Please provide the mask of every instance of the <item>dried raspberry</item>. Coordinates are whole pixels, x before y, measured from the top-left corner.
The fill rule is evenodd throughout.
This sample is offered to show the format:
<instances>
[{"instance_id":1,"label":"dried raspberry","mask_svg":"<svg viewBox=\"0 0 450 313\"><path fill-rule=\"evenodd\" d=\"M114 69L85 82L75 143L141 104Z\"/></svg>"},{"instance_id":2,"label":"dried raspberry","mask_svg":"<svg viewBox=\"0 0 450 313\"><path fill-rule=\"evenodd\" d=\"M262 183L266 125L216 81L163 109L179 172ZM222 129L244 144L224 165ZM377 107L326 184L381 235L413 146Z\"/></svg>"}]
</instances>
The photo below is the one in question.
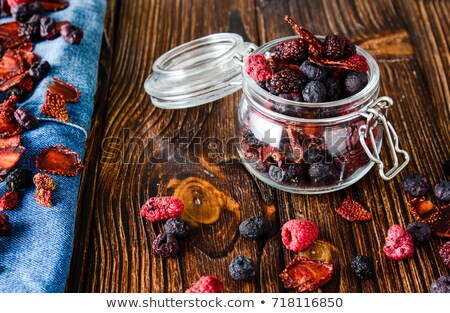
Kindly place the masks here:
<instances>
[{"instance_id":1,"label":"dried raspberry","mask_svg":"<svg viewBox=\"0 0 450 313\"><path fill-rule=\"evenodd\" d=\"M273 75L270 81L270 85L276 92L281 93L300 93L306 83L306 78L302 76L300 72L295 72L289 69L283 69Z\"/></svg>"},{"instance_id":2,"label":"dried raspberry","mask_svg":"<svg viewBox=\"0 0 450 313\"><path fill-rule=\"evenodd\" d=\"M368 62L367 64L367 60L364 56L357 54L355 54L351 56L346 60L358 66L358 72L367 72L369 69Z\"/></svg>"},{"instance_id":3,"label":"dried raspberry","mask_svg":"<svg viewBox=\"0 0 450 313\"><path fill-rule=\"evenodd\" d=\"M42 206L49 207L53 206L52 199L52 191L56 189L56 185L53 179L48 175L39 173L34 176L33 181L36 187L35 197L37 202Z\"/></svg>"},{"instance_id":4,"label":"dried raspberry","mask_svg":"<svg viewBox=\"0 0 450 313\"><path fill-rule=\"evenodd\" d=\"M61 145L58 145L44 148L41 152L36 158L36 168L42 171L53 174L65 176L76 176L84 167L81 162L80 157L78 153L72 150Z\"/></svg>"},{"instance_id":5,"label":"dried raspberry","mask_svg":"<svg viewBox=\"0 0 450 313\"><path fill-rule=\"evenodd\" d=\"M290 63L299 64L299 65L306 59L308 52L308 43L302 39L298 38L293 40L283 42L279 44L275 47L275 51L274 56L279 59L286 62Z\"/></svg>"},{"instance_id":6,"label":"dried raspberry","mask_svg":"<svg viewBox=\"0 0 450 313\"><path fill-rule=\"evenodd\" d=\"M10 173L5 180L6 186L9 191L16 191L30 187L32 184L32 172L27 169L23 168L19 168Z\"/></svg>"},{"instance_id":7,"label":"dried raspberry","mask_svg":"<svg viewBox=\"0 0 450 313\"><path fill-rule=\"evenodd\" d=\"M64 39L65 40L71 44L78 44L80 43L82 39L84 34L82 29L76 26L69 23L62 26L60 31L61 35Z\"/></svg>"},{"instance_id":8,"label":"dried raspberry","mask_svg":"<svg viewBox=\"0 0 450 313\"><path fill-rule=\"evenodd\" d=\"M180 218L181 217L177 217L175 218L171 218L166 221L164 225L164 229L166 233L173 234L177 238L179 239L187 237L188 234L190 230L190 224L186 221Z\"/></svg>"},{"instance_id":9,"label":"dried raspberry","mask_svg":"<svg viewBox=\"0 0 450 313\"><path fill-rule=\"evenodd\" d=\"M294 259L287 265L280 275L285 287L296 290L298 292L302 292L306 291L311 292L316 291L321 286L331 280L334 268L333 264L329 264L319 261L311 260L302 256L296 255Z\"/></svg>"},{"instance_id":10,"label":"dried raspberry","mask_svg":"<svg viewBox=\"0 0 450 313\"><path fill-rule=\"evenodd\" d=\"M4 236L8 236L11 232L11 224L9 223L9 219L8 215L1 213L0 214L0 237Z\"/></svg>"},{"instance_id":11,"label":"dried raspberry","mask_svg":"<svg viewBox=\"0 0 450 313\"><path fill-rule=\"evenodd\" d=\"M335 209L335 211L345 219L351 221L351 222L356 221L366 221L371 219L372 218L372 214L366 210L363 206L354 200L348 198L343 201L343 202L340 207Z\"/></svg>"},{"instance_id":12,"label":"dried raspberry","mask_svg":"<svg viewBox=\"0 0 450 313\"><path fill-rule=\"evenodd\" d=\"M440 255L445 265L449 268L450 268L450 241L448 241L440 247L439 252Z\"/></svg>"},{"instance_id":13,"label":"dried raspberry","mask_svg":"<svg viewBox=\"0 0 450 313\"><path fill-rule=\"evenodd\" d=\"M222 293L224 292L224 288L222 283L219 278L212 276L202 276L193 286L185 291L187 293Z\"/></svg>"},{"instance_id":14,"label":"dried raspberry","mask_svg":"<svg viewBox=\"0 0 450 313\"><path fill-rule=\"evenodd\" d=\"M63 122L67 123L69 122L69 118L66 106L66 102L63 96L59 94L52 93L51 91L47 90L45 103L41 109L44 114L51 116Z\"/></svg>"},{"instance_id":15,"label":"dried raspberry","mask_svg":"<svg viewBox=\"0 0 450 313\"><path fill-rule=\"evenodd\" d=\"M412 236L405 230L399 225L394 225L388 229L388 233L386 238L386 242L383 248L384 253L391 259L397 261L402 259L411 257L414 252L414 246Z\"/></svg>"},{"instance_id":16,"label":"dried raspberry","mask_svg":"<svg viewBox=\"0 0 450 313\"><path fill-rule=\"evenodd\" d=\"M50 17L44 16L46 17L41 18L40 21L40 34L42 38L48 39L52 39L56 37L57 35L57 27L56 29L57 24L55 19Z\"/></svg>"},{"instance_id":17,"label":"dried raspberry","mask_svg":"<svg viewBox=\"0 0 450 313\"><path fill-rule=\"evenodd\" d=\"M330 36L326 36L325 41L325 47L324 52L327 58L331 60L338 60L343 58L344 53L345 41L341 36L337 35L332 35Z\"/></svg>"},{"instance_id":18,"label":"dried raspberry","mask_svg":"<svg viewBox=\"0 0 450 313\"><path fill-rule=\"evenodd\" d=\"M344 39L343 37L345 43L344 48L344 53L343 57L346 58L348 58L353 55L356 54L356 46L353 42L348 39L344 37Z\"/></svg>"},{"instance_id":19,"label":"dried raspberry","mask_svg":"<svg viewBox=\"0 0 450 313\"><path fill-rule=\"evenodd\" d=\"M51 68L49 62L45 60L42 61L34 62L31 66L29 70L29 75L36 80L42 80L49 73Z\"/></svg>"},{"instance_id":20,"label":"dried raspberry","mask_svg":"<svg viewBox=\"0 0 450 313\"><path fill-rule=\"evenodd\" d=\"M37 128L38 124L38 122L37 118L24 108L19 108L15 111L14 116L17 122L23 127L29 130Z\"/></svg>"},{"instance_id":21,"label":"dried raspberry","mask_svg":"<svg viewBox=\"0 0 450 313\"><path fill-rule=\"evenodd\" d=\"M170 257L178 253L179 249L177 240L175 236L173 234L163 233L164 234L159 234L153 242L152 246L155 253L165 258Z\"/></svg>"},{"instance_id":22,"label":"dried raspberry","mask_svg":"<svg viewBox=\"0 0 450 313\"><path fill-rule=\"evenodd\" d=\"M18 204L19 199L19 195L17 191L10 191L6 193L0 199L0 211L10 210L17 206Z\"/></svg>"},{"instance_id":23,"label":"dried raspberry","mask_svg":"<svg viewBox=\"0 0 450 313\"><path fill-rule=\"evenodd\" d=\"M182 200L173 196L161 196L159 197L153 197L147 200L147 201L141 208L141 215L146 218L152 222L156 222L173 218L178 217L182 214L184 207Z\"/></svg>"},{"instance_id":24,"label":"dried raspberry","mask_svg":"<svg viewBox=\"0 0 450 313\"><path fill-rule=\"evenodd\" d=\"M247 74L256 81L260 82L269 80L272 76L274 72L272 68L263 55L259 54L255 54L249 56L246 61L245 69Z\"/></svg>"},{"instance_id":25,"label":"dried raspberry","mask_svg":"<svg viewBox=\"0 0 450 313\"><path fill-rule=\"evenodd\" d=\"M439 214L439 209L430 201L423 198L414 198L407 202L409 203L407 205L411 213L414 217L416 221L419 221L427 224L431 224L438 218Z\"/></svg>"},{"instance_id":26,"label":"dried raspberry","mask_svg":"<svg viewBox=\"0 0 450 313\"><path fill-rule=\"evenodd\" d=\"M290 220L283 225L282 230L282 241L285 247L290 250L296 252L303 250L307 248L317 239L319 232L318 226L314 223L309 221L303 220Z\"/></svg>"}]
</instances>

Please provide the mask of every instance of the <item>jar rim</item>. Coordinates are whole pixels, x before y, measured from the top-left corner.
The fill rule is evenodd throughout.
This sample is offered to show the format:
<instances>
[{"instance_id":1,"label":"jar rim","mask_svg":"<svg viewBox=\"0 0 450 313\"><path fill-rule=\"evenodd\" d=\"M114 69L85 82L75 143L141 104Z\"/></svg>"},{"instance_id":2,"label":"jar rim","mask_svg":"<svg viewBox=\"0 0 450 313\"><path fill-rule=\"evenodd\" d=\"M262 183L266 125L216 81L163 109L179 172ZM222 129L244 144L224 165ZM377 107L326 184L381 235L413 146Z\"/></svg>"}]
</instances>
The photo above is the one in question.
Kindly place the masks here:
<instances>
[{"instance_id":1,"label":"jar rim","mask_svg":"<svg viewBox=\"0 0 450 313\"><path fill-rule=\"evenodd\" d=\"M374 93L379 85L380 71L377 63L373 57L368 52L356 45L357 53L363 55L367 60L370 72L368 84L359 92L349 97L334 101L314 103L295 101L286 99L276 96L260 87L246 72L244 65L243 74L244 83L248 85L250 88L269 100L280 103L301 108L308 108L312 109L323 108L334 108L354 102L359 102L365 99ZM280 43L286 41L299 38L299 36L289 36L287 37L283 37L269 42L257 48L252 54L263 54L268 51L268 49ZM297 118L271 111L272 110L263 110L266 112L274 113L274 116L280 116L287 119L295 121L306 120L311 121L311 119ZM318 39L323 39L326 37L318 35ZM336 118L329 118L334 120ZM322 121L325 119L319 119Z\"/></svg>"}]
</instances>

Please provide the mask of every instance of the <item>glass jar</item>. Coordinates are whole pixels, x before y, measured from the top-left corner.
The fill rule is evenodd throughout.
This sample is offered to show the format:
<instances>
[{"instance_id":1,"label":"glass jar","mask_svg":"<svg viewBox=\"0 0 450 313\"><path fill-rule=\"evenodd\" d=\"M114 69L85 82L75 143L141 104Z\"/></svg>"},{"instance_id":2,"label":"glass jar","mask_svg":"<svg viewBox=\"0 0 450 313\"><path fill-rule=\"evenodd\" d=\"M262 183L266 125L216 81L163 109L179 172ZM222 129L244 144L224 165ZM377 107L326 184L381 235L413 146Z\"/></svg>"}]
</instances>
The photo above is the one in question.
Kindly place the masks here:
<instances>
[{"instance_id":1,"label":"glass jar","mask_svg":"<svg viewBox=\"0 0 450 313\"><path fill-rule=\"evenodd\" d=\"M391 179L409 162L409 155L399 148L397 135L391 124L386 118L387 111L393 104L392 98L384 97L378 98L380 75L378 66L370 54L358 47L357 52L365 56L369 64L368 83L364 89L354 95L338 101L319 103L308 103L294 101L273 95L258 85L242 68L248 55L253 53L268 54L281 42L299 38L295 36L281 38L270 42L260 47L244 42L240 36L235 34L222 33L208 36L189 42L173 49L156 60L153 66L153 72L145 82L145 89L152 97L153 104L159 107L169 109L189 107L206 103L216 100L243 88L243 94L239 103L238 118L238 137L240 141L238 151L247 170L259 179L276 188L293 193L310 194L326 193L347 187L362 178L377 163L380 176L386 180ZM379 155L383 140L383 135L386 139L394 166L386 172ZM400 163L398 155L403 155Z\"/></svg>"}]
</instances>

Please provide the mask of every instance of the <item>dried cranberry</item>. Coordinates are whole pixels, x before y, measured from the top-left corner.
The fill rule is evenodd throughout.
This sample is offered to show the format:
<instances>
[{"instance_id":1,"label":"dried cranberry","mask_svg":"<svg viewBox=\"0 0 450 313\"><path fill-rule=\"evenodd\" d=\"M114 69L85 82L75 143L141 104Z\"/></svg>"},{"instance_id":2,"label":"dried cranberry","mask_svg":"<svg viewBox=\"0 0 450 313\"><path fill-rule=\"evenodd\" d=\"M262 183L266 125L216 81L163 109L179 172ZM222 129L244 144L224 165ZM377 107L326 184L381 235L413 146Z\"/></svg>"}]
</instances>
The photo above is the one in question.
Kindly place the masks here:
<instances>
[{"instance_id":1,"label":"dried cranberry","mask_svg":"<svg viewBox=\"0 0 450 313\"><path fill-rule=\"evenodd\" d=\"M49 62L45 60L44 60L40 62L38 61L33 63L30 68L29 71L29 75L35 79L37 80L41 80L49 73L51 68Z\"/></svg>"},{"instance_id":2,"label":"dried cranberry","mask_svg":"<svg viewBox=\"0 0 450 313\"><path fill-rule=\"evenodd\" d=\"M18 123L23 127L30 130L33 129L37 128L38 124L38 122L37 118L24 108L19 108L15 111L14 116Z\"/></svg>"},{"instance_id":3,"label":"dried cranberry","mask_svg":"<svg viewBox=\"0 0 450 313\"><path fill-rule=\"evenodd\" d=\"M50 17L44 17L40 19L40 34L42 38L51 39L57 36L57 25L56 20Z\"/></svg>"},{"instance_id":4,"label":"dried cranberry","mask_svg":"<svg viewBox=\"0 0 450 313\"><path fill-rule=\"evenodd\" d=\"M65 40L71 44L78 44L80 43L82 39L84 34L82 29L74 25L70 24L66 24L62 26L61 31L61 35Z\"/></svg>"}]
</instances>

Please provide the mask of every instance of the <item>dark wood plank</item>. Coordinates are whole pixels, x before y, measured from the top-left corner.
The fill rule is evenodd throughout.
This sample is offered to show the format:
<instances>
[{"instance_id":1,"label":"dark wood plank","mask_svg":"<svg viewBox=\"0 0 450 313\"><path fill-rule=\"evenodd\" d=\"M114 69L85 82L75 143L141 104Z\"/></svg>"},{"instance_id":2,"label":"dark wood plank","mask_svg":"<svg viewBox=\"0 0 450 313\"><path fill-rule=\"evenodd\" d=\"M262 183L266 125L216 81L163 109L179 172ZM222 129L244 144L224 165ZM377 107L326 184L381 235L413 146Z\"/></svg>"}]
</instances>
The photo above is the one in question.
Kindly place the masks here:
<instances>
[{"instance_id":1,"label":"dark wood plank","mask_svg":"<svg viewBox=\"0 0 450 313\"><path fill-rule=\"evenodd\" d=\"M336 264L336 270L332 281L321 289L326 292L427 292L433 279L448 272L436 252L442 240L434 239L430 245L417 249L413 258L399 262L388 261L381 250L388 227L396 223L405 226L412 220L406 206L408 200L399 183L407 171L420 171L430 174L433 184L444 178L440 163L449 156L449 122L448 48L444 30L448 28L448 3L441 1L378 1L374 3L362 0L286 1L257 0L235 1L192 0L116 1L109 3L96 109L86 155L86 173L80 194L74 251L67 291L93 292L182 292L203 275L216 275L223 279L226 292L285 292L278 275L294 255L282 246L279 231L282 224L292 218L308 219L320 224L319 241L302 254ZM143 89L143 82L150 73L153 61L167 50L187 41L209 34L227 31L240 33L246 40L259 44L294 33L282 19L287 13L315 33L339 33L347 35L376 57L381 69L381 95L390 95L397 102L389 116L398 130L402 145L412 156L411 164L398 178L386 183L373 170L355 185L340 192L318 196L303 196L277 191L256 180L243 167L235 150L231 148L217 158L208 154L214 145L219 147L235 136L237 109L241 92L203 106L184 110L161 110L154 107ZM185 216L195 225L192 233L182 245L178 257L164 260L155 256L151 248L152 242L163 226L143 220L138 211L148 197L176 193L187 205ZM272 233L263 241L247 240L238 235L237 226L245 217L264 214L271 223ZM238 253L254 259L257 266L257 276L252 282L239 283L231 280L226 266ZM373 214L373 220L363 223L348 223L333 211L348 196L364 204ZM350 268L352 255L368 255L374 262L378 279L362 282L357 281ZM384 150L381 156L388 161L391 156Z\"/></svg>"}]
</instances>

